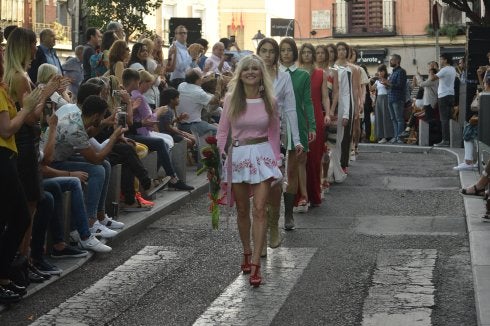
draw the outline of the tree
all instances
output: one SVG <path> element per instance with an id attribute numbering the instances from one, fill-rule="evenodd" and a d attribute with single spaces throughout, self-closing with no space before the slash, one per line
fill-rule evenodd
<path id="1" fill-rule="evenodd" d="M 473 24 L 477 25 L 486 26 L 490 26 L 490 0 L 483 0 L 482 2 L 484 8 L 480 8 L 480 0 L 443 0 L 441 1 L 452 7 L 465 13 L 467 17 L 471 20 Z M 482 9 L 486 9 L 484 16 L 481 15 Z"/>
<path id="2" fill-rule="evenodd" d="M 84 0 L 84 10 L 88 19 L 88 25 L 103 29 L 110 21 L 119 21 L 124 27 L 127 37 L 131 36 L 136 31 L 143 33 L 148 32 L 143 20 L 144 15 L 152 13 L 161 6 L 163 0 Z"/>

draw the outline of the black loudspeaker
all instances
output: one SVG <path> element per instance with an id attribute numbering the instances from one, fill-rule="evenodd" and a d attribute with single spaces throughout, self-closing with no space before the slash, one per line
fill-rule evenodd
<path id="1" fill-rule="evenodd" d="M 171 43 L 174 39 L 175 33 L 175 28 L 181 25 L 185 26 L 188 32 L 187 39 L 187 44 L 189 45 L 193 43 L 198 39 L 201 38 L 202 22 L 201 18 L 178 18 L 172 17 L 169 22 L 169 39 Z"/>
<path id="2" fill-rule="evenodd" d="M 479 66 L 489 65 L 489 61 L 486 56 L 489 51 L 490 53 L 490 38 L 487 36 L 490 35 L 490 27 L 476 26 L 467 26 L 467 37 L 466 52 L 467 56 L 466 65 L 467 72 L 466 77 L 470 83 L 478 81 L 478 77 L 476 72 Z"/>
<path id="3" fill-rule="evenodd" d="M 490 94 L 486 94 L 482 93 L 480 96 L 480 104 L 478 128 L 478 140 L 484 143 L 490 147 Z"/>

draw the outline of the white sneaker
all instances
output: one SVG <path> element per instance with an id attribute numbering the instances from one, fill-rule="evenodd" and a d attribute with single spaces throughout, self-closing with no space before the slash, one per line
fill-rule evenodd
<path id="1" fill-rule="evenodd" d="M 96 236 L 100 236 L 106 238 L 111 238 L 117 235 L 119 233 L 115 231 L 110 229 L 104 225 L 102 224 L 97 220 L 89 230 L 90 230 L 91 234 L 95 235 Z"/>
<path id="2" fill-rule="evenodd" d="M 380 144 L 383 144 L 387 143 L 387 139 L 385 138 L 383 138 L 377 142 Z"/>
<path id="3" fill-rule="evenodd" d="M 104 220 L 102 221 L 100 221 L 100 223 L 111 229 L 121 229 L 125 227 L 124 223 L 114 220 L 111 218 L 106 214 Z"/>
<path id="4" fill-rule="evenodd" d="M 80 236 L 77 230 L 74 230 L 69 233 L 70 238 L 70 242 L 73 243 L 79 244 L 77 243 L 79 243 L 81 239 L 80 240 Z"/>
<path id="5" fill-rule="evenodd" d="M 100 242 L 92 233 L 89 238 L 86 240 L 80 240 L 79 244 L 81 248 L 94 251 L 94 252 L 105 253 L 109 252 L 113 249 L 112 248 Z"/>
<path id="6" fill-rule="evenodd" d="M 470 170 L 474 170 L 475 168 L 473 164 L 468 164 L 464 162 L 455 167 L 453 167 L 453 170 L 462 171 Z"/>

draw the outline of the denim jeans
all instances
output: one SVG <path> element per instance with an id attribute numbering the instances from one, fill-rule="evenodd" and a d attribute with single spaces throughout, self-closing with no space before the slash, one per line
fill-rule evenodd
<path id="1" fill-rule="evenodd" d="M 109 181 L 110 180 L 111 166 L 108 161 L 103 161 L 103 163 L 99 165 L 92 164 L 87 162 L 82 157 L 70 158 L 70 161 L 62 161 L 54 162 L 50 165 L 56 169 L 68 171 L 85 171 L 89 176 L 87 183 L 87 188 L 85 200 L 88 218 L 96 218 L 97 212 L 105 212 L 105 203 Z"/>
<path id="2" fill-rule="evenodd" d="M 404 115 L 403 116 L 404 110 L 404 105 L 403 101 L 394 102 L 390 101 L 389 102 L 388 104 L 390 116 L 393 126 L 394 130 L 395 138 L 399 138 L 401 133 L 404 131 L 405 126 Z"/>
<path id="3" fill-rule="evenodd" d="M 186 123 L 180 123 L 178 126 L 179 129 L 185 131 L 189 133 L 197 134 L 198 136 L 202 136 L 211 131 L 214 136 L 217 132 L 217 128 L 216 126 L 204 121 L 198 121 L 200 122 Z"/>

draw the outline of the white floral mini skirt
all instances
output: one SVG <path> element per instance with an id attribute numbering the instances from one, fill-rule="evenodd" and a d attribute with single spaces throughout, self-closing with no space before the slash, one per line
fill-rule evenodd
<path id="1" fill-rule="evenodd" d="M 268 179 L 278 179 L 282 178 L 282 174 L 278 166 L 271 146 L 268 141 L 260 144 L 246 145 L 232 148 L 232 163 L 230 167 L 228 165 L 228 157 L 225 162 L 222 171 L 222 181 L 227 183 L 229 167 L 231 168 L 232 183 L 242 183 L 257 184 Z"/>

